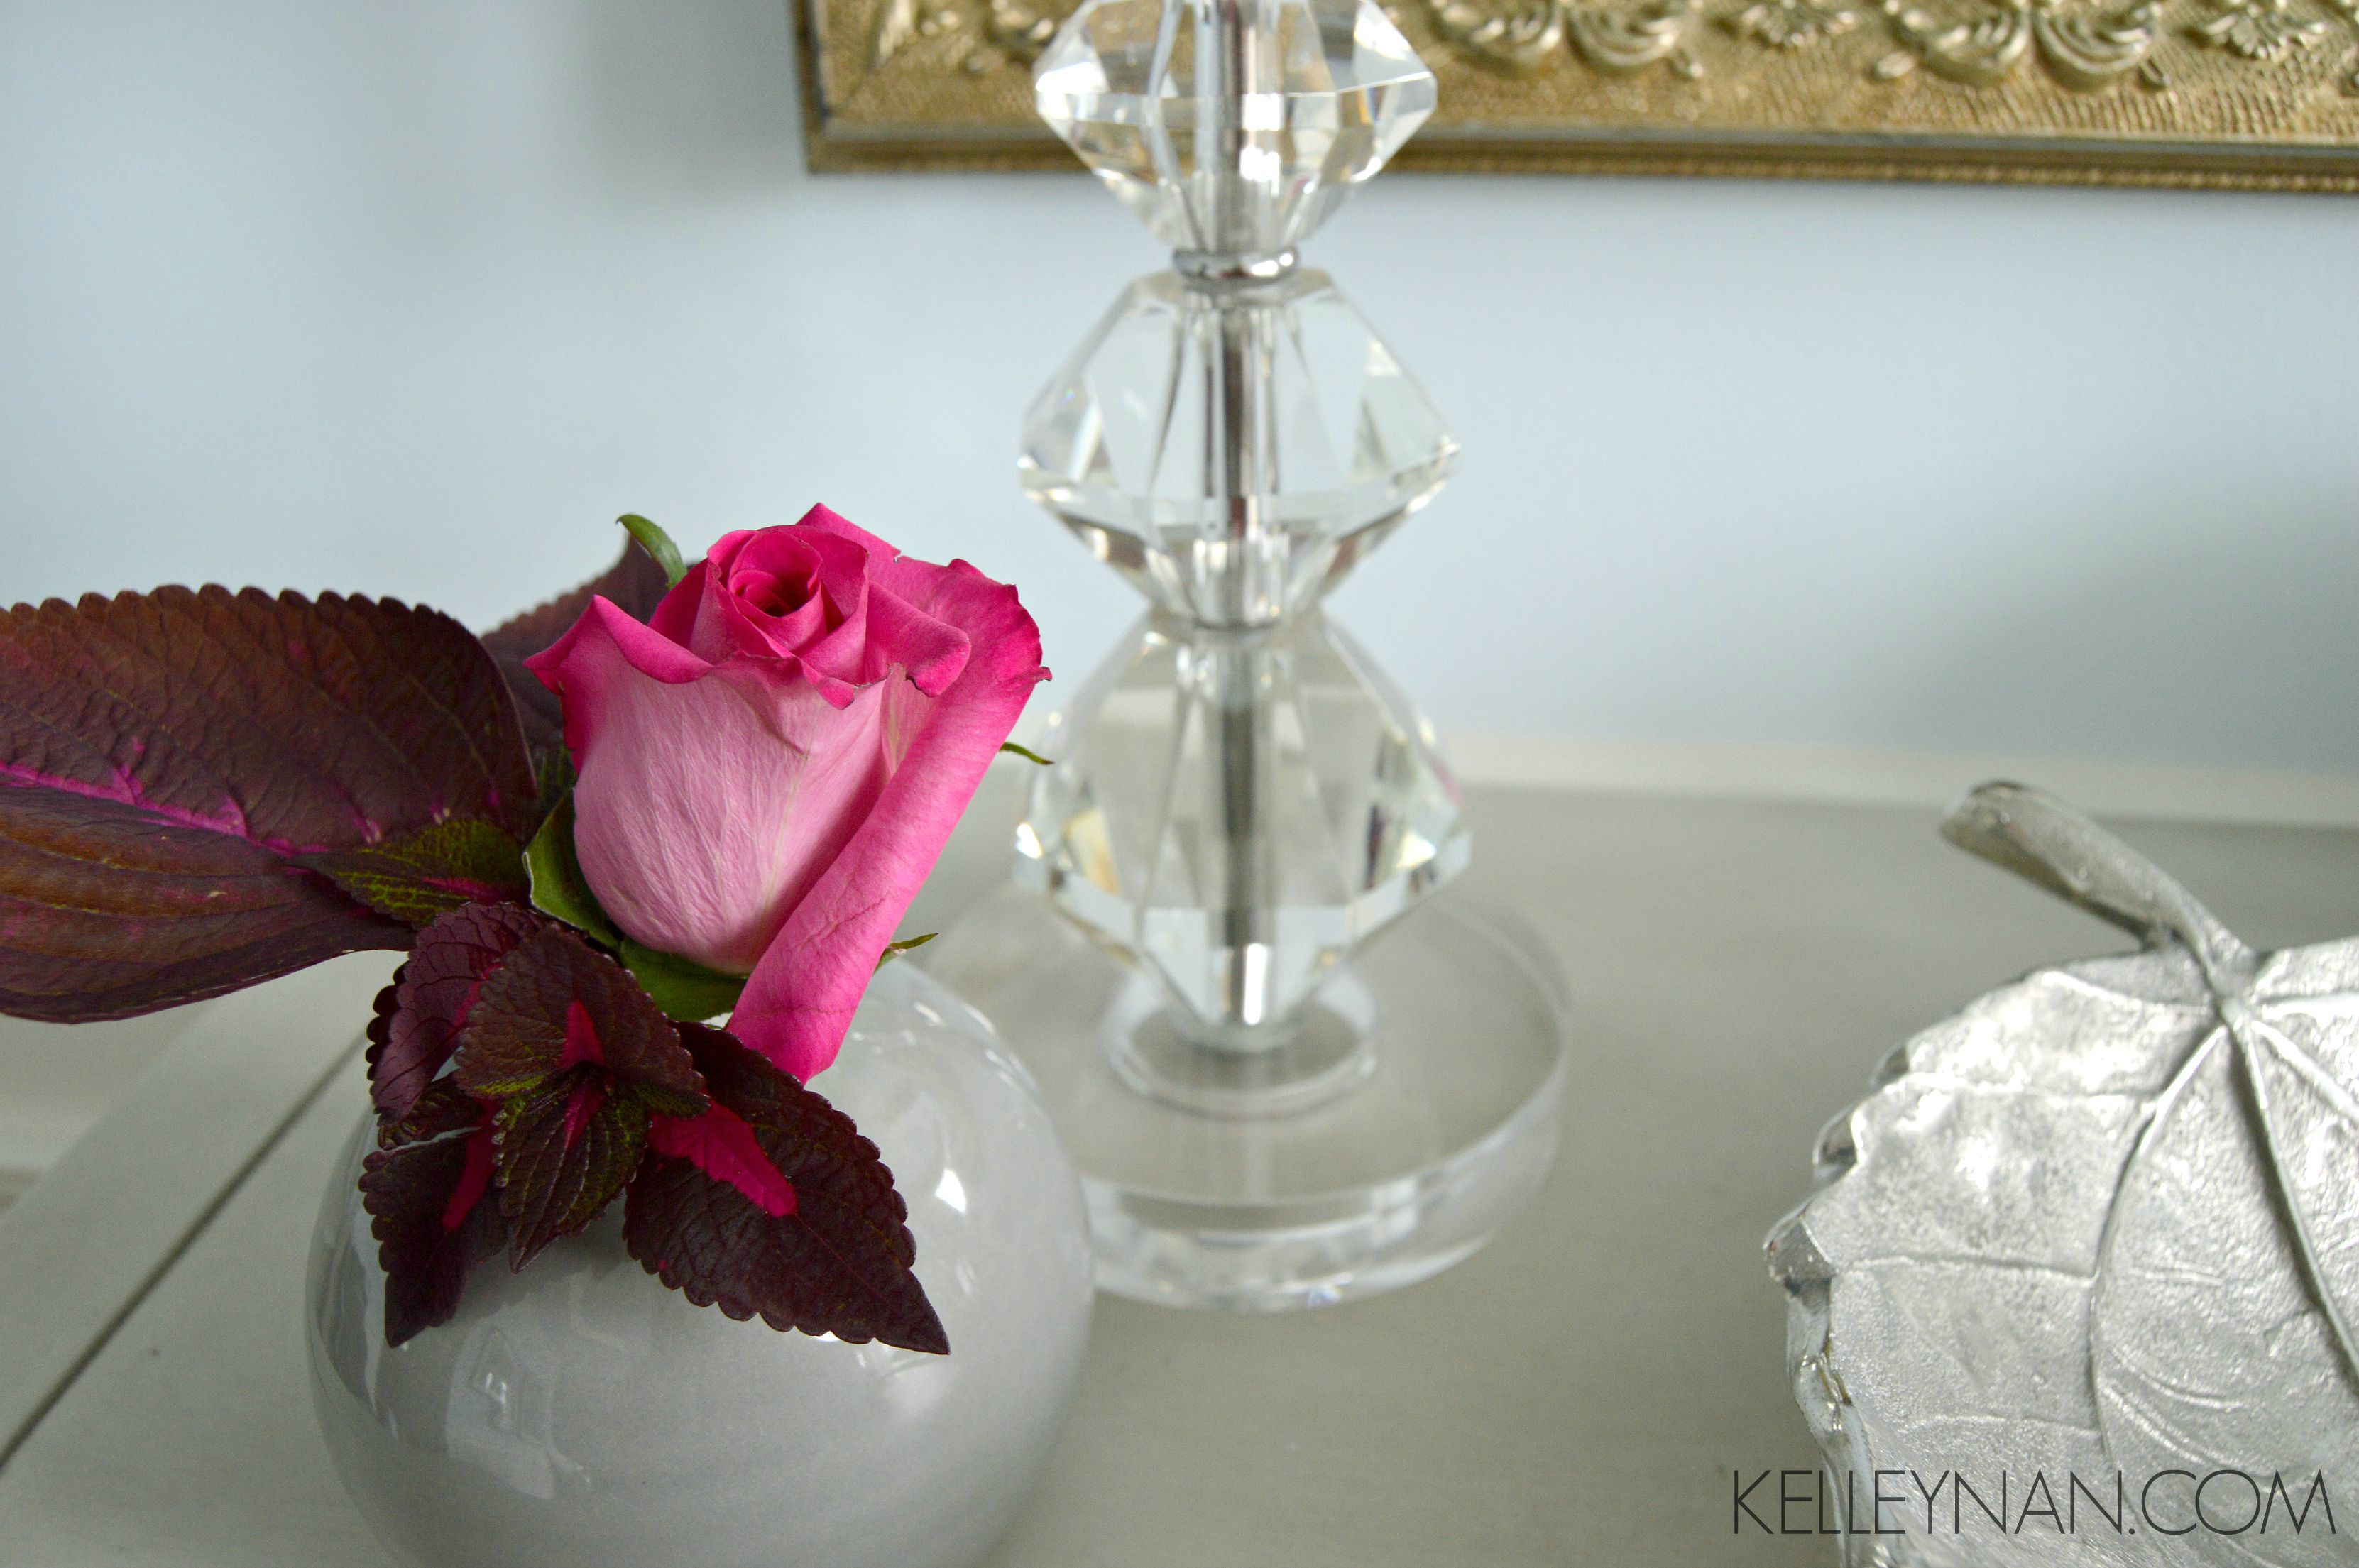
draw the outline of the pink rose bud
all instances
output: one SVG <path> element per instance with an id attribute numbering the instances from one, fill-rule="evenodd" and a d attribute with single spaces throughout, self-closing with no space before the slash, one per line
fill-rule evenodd
<path id="1" fill-rule="evenodd" d="M 961 561 L 943 567 L 910 559 L 820 506 L 793 526 L 727 534 L 680 580 L 644 626 L 603 597 L 529 667 L 562 700 L 566 743 L 577 767 L 575 845 L 584 876 L 618 929 L 644 945 L 748 979 L 731 1032 L 801 1080 L 832 1060 L 884 949 L 1037 682 L 1044 679 L 1038 629 L 1015 593 Z"/>

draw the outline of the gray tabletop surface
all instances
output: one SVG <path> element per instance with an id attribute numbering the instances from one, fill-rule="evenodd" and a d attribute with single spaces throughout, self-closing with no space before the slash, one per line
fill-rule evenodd
<path id="1" fill-rule="evenodd" d="M 1759 1259 L 1763 1232 L 1805 1192 L 1810 1141 L 1897 1040 L 2032 965 L 2118 948 L 2114 933 L 1940 844 L 1931 810 L 1487 789 L 1473 792 L 1478 859 L 1453 894 L 1519 907 L 1562 957 L 1575 1003 L 1577 1056 L 1564 1153 L 1541 1199 L 1472 1261 L 1413 1290 L 1315 1312 L 1259 1318 L 1184 1313 L 1103 1298 L 1079 1402 L 1048 1477 L 992 1568 L 1357 1568 L 1593 1563 L 1630 1568 L 1832 1563 L 1830 1541 L 1734 1532 L 1731 1475 L 1815 1463 L 1782 1377 L 1784 1302 Z M 206 1127 L 172 1125 L 152 1094 L 125 1107 L 0 1223 L 0 1440 L 16 1439 L 0 1474 L 0 1563 L 381 1566 L 383 1562 L 328 1469 L 310 1414 L 299 1324 L 303 1255 L 331 1160 L 365 1101 L 358 1066 L 342 1054 L 361 1015 L 334 1015 L 329 993 L 360 1007 L 385 964 L 357 958 L 271 1017 L 318 1049 L 278 1068 L 284 1115 L 262 1105 L 209 1151 Z M 2276 945 L 2359 932 L 2359 831 L 2131 822 L 2115 823 L 2249 939 Z M 932 930 L 997 883 L 1016 782 L 995 777 L 908 925 Z M 155 1232 L 111 1254 L 109 1233 L 155 1160 L 174 1172 Z"/>

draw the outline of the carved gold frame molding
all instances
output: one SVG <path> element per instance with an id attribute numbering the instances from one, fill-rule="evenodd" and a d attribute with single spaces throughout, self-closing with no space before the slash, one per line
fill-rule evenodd
<path id="1" fill-rule="evenodd" d="M 1438 74 L 1440 108 L 1395 162 L 1401 169 L 1897 178 L 2359 191 L 2359 0 L 1390 0 L 1387 9 Z M 798 0 L 809 162 L 821 170 L 1071 167 L 1071 158 L 1032 117 L 1029 69 L 1073 0 Z"/>

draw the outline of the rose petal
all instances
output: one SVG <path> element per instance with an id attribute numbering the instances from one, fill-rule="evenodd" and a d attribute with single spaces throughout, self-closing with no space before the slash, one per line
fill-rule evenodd
<path id="1" fill-rule="evenodd" d="M 829 533 L 858 544 L 875 561 L 890 561 L 901 555 L 897 548 L 859 528 L 824 505 L 815 505 L 793 526 Z"/>
<path id="2" fill-rule="evenodd" d="M 690 648 L 693 631 L 706 581 L 712 571 L 709 559 L 690 564 L 679 582 L 668 590 L 647 620 L 649 628 L 682 648 Z"/>
<path id="3" fill-rule="evenodd" d="M 566 744 L 579 768 L 595 725 L 594 717 L 611 703 L 615 684 L 634 676 L 673 686 L 692 681 L 711 669 L 710 663 L 633 617 L 603 596 L 595 596 L 580 619 L 553 646 L 524 661 L 543 684 L 564 699 Z"/>
<path id="4" fill-rule="evenodd" d="M 905 668 L 908 680 L 929 697 L 940 696 L 962 674 L 970 655 L 970 638 L 956 626 L 916 608 L 897 594 L 877 586 L 869 594 L 868 680 L 885 679 L 895 663 Z"/>
<path id="5" fill-rule="evenodd" d="M 805 1080 L 832 1063 L 879 956 L 1036 685 L 1045 678 L 1037 627 L 1011 587 L 992 581 L 963 561 L 942 567 L 889 555 L 889 547 L 875 544 L 887 556 L 871 563 L 871 580 L 919 612 L 957 627 L 972 649 L 960 676 L 936 699 L 908 738 L 907 754 L 850 841 L 795 908 L 755 969 L 732 1021 L 731 1031 L 788 1073 Z M 824 508 L 815 508 L 805 522 L 876 543 Z"/>
<path id="6" fill-rule="evenodd" d="M 939 696 L 963 670 L 971 645 L 964 629 L 919 604 L 919 600 L 933 593 L 933 574 L 948 569 L 919 562 L 908 562 L 919 571 L 896 572 L 904 591 L 878 590 L 878 570 L 900 565 L 905 561 L 897 548 L 860 528 L 822 505 L 811 506 L 793 529 L 841 540 L 858 549 L 869 564 L 870 659 L 862 679 L 884 679 L 890 664 L 899 663 L 928 696 Z"/>
<path id="7" fill-rule="evenodd" d="M 876 679 L 866 668 L 868 648 L 878 634 L 871 618 L 874 604 L 868 575 L 870 554 L 853 542 L 821 530 L 788 528 L 770 531 L 772 537 L 788 536 L 814 553 L 820 563 L 819 583 L 829 608 L 830 630 L 795 651 L 808 668 L 851 683 Z"/>
<path id="8" fill-rule="evenodd" d="M 873 677 L 865 673 L 868 552 L 857 543 L 824 530 L 775 528 L 727 533 L 668 596 L 649 622 L 656 631 L 715 664 L 739 655 L 798 658 L 809 671 L 842 685 L 831 700 L 847 700 L 850 688 Z"/>
<path id="9" fill-rule="evenodd" d="M 571 641 L 565 668 L 569 737 L 582 773 L 574 796 L 576 853 L 589 885 L 620 930 L 647 946 L 731 974 L 751 971 L 793 906 L 870 811 L 886 782 L 882 687 L 858 691 L 839 709 L 788 661 L 740 659 L 676 685 L 636 669 L 617 644 L 595 630 Z"/>
<path id="10" fill-rule="evenodd" d="M 817 550 L 808 542 L 756 535 L 730 535 L 731 551 L 713 557 L 690 646 L 717 661 L 737 652 L 778 657 L 797 656 L 828 634 L 832 621 L 828 599 L 820 583 L 821 568 Z"/>

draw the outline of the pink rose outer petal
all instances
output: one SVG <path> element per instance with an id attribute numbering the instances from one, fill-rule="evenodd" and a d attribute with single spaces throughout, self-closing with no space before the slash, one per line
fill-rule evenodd
<path id="1" fill-rule="evenodd" d="M 1012 587 L 995 583 L 962 561 L 945 567 L 889 556 L 890 546 L 875 545 L 888 555 L 873 569 L 872 581 L 912 607 L 963 631 L 973 651 L 959 677 L 941 693 L 885 789 L 851 839 L 793 909 L 756 967 L 730 1023 L 731 1032 L 798 1079 L 807 1080 L 832 1063 L 881 953 L 1038 681 L 1045 679 L 1038 629 Z M 871 538 L 818 507 L 804 524 Z"/>
<path id="2" fill-rule="evenodd" d="M 688 1160 L 709 1175 L 734 1187 L 774 1218 L 794 1214 L 798 1200 L 793 1187 L 762 1149 L 750 1125 L 725 1108 L 717 1105 L 692 1119 L 657 1116 L 650 1120 L 648 1144 L 655 1153 Z"/>
<path id="3" fill-rule="evenodd" d="M 882 733 L 884 688 L 863 688 L 839 708 L 785 661 L 712 666 L 626 616 L 596 614 L 600 600 L 563 640 L 530 662 L 537 672 L 556 677 L 564 694 L 568 741 L 582 774 L 575 794 L 575 849 L 585 877 L 614 924 L 640 943 L 732 975 L 753 970 L 788 911 L 877 801 L 888 763 Z"/>

